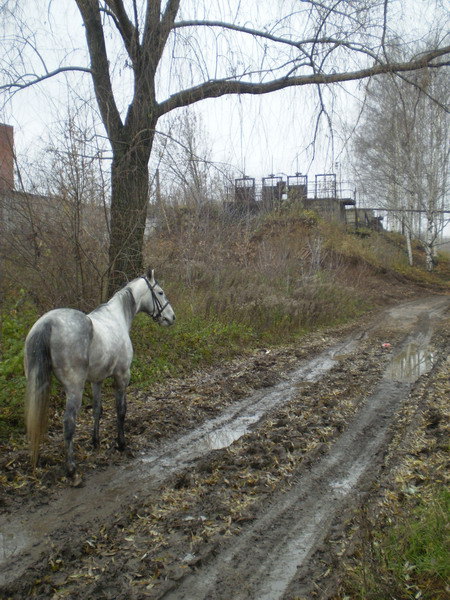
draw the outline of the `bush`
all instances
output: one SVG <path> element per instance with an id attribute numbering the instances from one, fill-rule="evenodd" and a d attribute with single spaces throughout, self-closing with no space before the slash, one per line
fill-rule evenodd
<path id="1" fill-rule="evenodd" d="M 448 598 L 446 586 L 450 578 L 449 543 L 449 535 L 450 491 L 444 487 L 436 487 L 427 493 L 427 497 L 419 499 L 416 505 L 391 516 L 388 522 L 381 527 L 377 521 L 373 522 L 364 515 L 361 521 L 362 538 L 357 552 L 358 566 L 348 570 L 344 586 L 346 598 L 350 597 L 354 600 L 385 600 L 390 597 L 399 600 L 443 600 Z"/>
<path id="2" fill-rule="evenodd" d="M 38 316 L 36 310 L 22 289 L 17 297 L 6 302 L 2 312 L 2 359 L 0 365 L 0 437 L 4 437 L 14 430 L 23 431 L 24 424 L 23 420 L 25 385 L 25 379 L 23 369 L 23 349 L 25 338 L 29 329 Z"/>

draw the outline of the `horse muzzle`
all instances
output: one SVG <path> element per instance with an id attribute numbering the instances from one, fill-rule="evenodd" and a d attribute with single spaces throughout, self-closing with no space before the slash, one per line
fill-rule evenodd
<path id="1" fill-rule="evenodd" d="M 174 312 L 170 317 L 165 316 L 161 315 L 157 318 L 157 321 L 161 326 L 168 327 L 173 325 L 176 319 Z"/>

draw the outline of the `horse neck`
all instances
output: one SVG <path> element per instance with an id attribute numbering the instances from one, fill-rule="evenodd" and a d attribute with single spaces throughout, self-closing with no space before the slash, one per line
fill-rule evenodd
<path id="1" fill-rule="evenodd" d="M 122 314 L 127 330 L 130 330 L 132 322 L 138 310 L 138 306 L 133 289 L 130 290 L 131 286 L 129 285 L 115 293 L 114 295 L 107 304 L 112 310 Z"/>
<path id="2" fill-rule="evenodd" d="M 127 286 L 130 290 L 131 289 L 135 304 L 135 309 L 133 317 L 139 312 L 148 310 L 143 307 L 143 301 L 145 297 L 149 294 L 148 286 L 144 279 L 141 277 L 130 282 Z"/>

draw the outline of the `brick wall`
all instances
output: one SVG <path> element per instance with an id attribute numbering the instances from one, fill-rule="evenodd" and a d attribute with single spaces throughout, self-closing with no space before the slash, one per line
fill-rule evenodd
<path id="1" fill-rule="evenodd" d="M 14 131 L 12 126 L 0 123 L 0 191 L 6 191 L 14 189 Z"/>

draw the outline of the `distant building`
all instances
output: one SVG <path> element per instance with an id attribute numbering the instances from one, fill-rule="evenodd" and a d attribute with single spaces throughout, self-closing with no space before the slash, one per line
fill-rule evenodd
<path id="1" fill-rule="evenodd" d="M 49 208 L 52 205 L 53 211 L 60 201 L 60 198 L 46 196 L 22 191 L 15 190 L 14 173 L 15 156 L 14 147 L 14 130 L 12 126 L 5 124 L 0 124 L 0 231 L 10 231 L 15 229 L 23 235 L 29 222 L 32 209 L 38 208 L 43 215 L 48 214 Z"/>
<path id="2" fill-rule="evenodd" d="M 0 123 L 0 192 L 7 192 L 14 189 L 14 131 L 12 126 Z"/>
<path id="3" fill-rule="evenodd" d="M 286 182 L 282 176 L 271 175 L 262 178 L 262 186 L 257 190 L 255 178 L 245 176 L 235 180 L 235 187 L 234 202 L 227 205 L 228 212 L 238 215 L 274 210 L 285 201 L 297 204 L 306 210 L 313 210 L 326 219 L 344 223 L 348 222 L 347 217 L 351 211 L 347 209 L 356 205 L 353 197 L 342 197 L 342 190 L 337 188 L 336 173 L 315 175 L 314 187 L 308 190 L 308 176 L 297 173 L 287 177 Z M 356 221 L 353 217 L 352 222 Z"/>
<path id="4" fill-rule="evenodd" d="M 0 251 L 2 256 L 9 257 L 19 248 L 22 255 L 26 254 L 26 258 L 33 262 L 40 258 L 44 249 L 55 240 L 64 236 L 68 238 L 73 237 L 75 228 L 77 228 L 76 236 L 80 236 L 81 229 L 87 232 L 88 238 L 98 240 L 103 244 L 107 244 L 108 236 L 106 224 L 109 214 L 103 205 L 88 202 L 81 205 L 75 205 L 68 194 L 52 195 L 45 195 L 16 190 L 14 180 L 15 155 L 14 150 L 14 130 L 12 126 L 0 124 Z"/>

